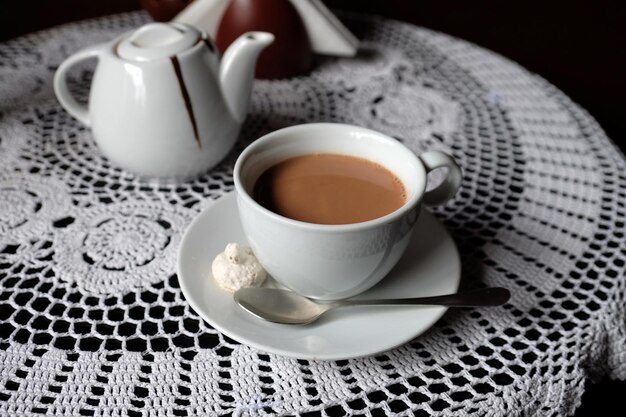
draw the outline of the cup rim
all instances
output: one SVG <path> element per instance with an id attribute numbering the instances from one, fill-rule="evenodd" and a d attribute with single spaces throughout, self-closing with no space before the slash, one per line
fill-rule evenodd
<path id="1" fill-rule="evenodd" d="M 290 126 L 273 131 L 262 136 L 246 147 L 236 160 L 233 173 L 234 185 L 238 196 L 258 211 L 283 224 L 302 229 L 324 232 L 335 232 L 358 231 L 376 227 L 393 222 L 420 204 L 426 188 L 426 180 L 422 182 L 422 187 L 409 198 L 405 202 L 401 207 L 383 216 L 362 222 L 342 224 L 322 224 L 306 222 L 285 217 L 262 206 L 252 198 L 243 185 L 240 174 L 242 167 L 250 155 L 259 147 L 272 140 L 277 136 L 287 133 L 292 133 L 313 128 L 334 129 L 354 129 L 375 135 L 389 142 L 400 151 L 410 154 L 409 158 L 414 159 L 415 165 L 418 171 L 414 175 L 421 175 L 426 179 L 427 172 L 419 159 L 409 148 L 386 134 L 370 129 L 350 124 L 325 122 L 323 123 L 307 123 Z"/>

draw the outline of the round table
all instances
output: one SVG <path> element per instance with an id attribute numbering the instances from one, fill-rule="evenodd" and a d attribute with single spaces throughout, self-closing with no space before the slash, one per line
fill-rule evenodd
<path id="1" fill-rule="evenodd" d="M 0 45 L 0 407 L 0 414 L 171 416 L 232 414 L 274 414 L 351 415 L 366 412 L 375 415 L 571 415 L 579 403 L 586 378 L 626 378 L 626 163 L 624 157 L 585 111 L 540 77 L 491 52 L 450 36 L 394 21 L 358 15 L 344 16 L 345 22 L 363 42 L 356 59 L 321 58 L 309 75 L 286 80 L 256 82 L 250 111 L 235 149 L 219 166 L 195 180 L 174 185 L 142 180 L 103 159 L 88 130 L 59 107 L 51 87 L 52 74 L 64 58 L 84 46 L 106 40 L 148 21 L 146 14 L 135 12 L 72 24 L 22 37 Z M 176 251 L 185 228 L 198 213 L 232 189 L 232 163 L 246 145 L 263 134 L 285 126 L 316 121 L 343 122 L 365 126 L 389 134 L 418 153 L 435 148 L 451 153 L 465 170 L 461 191 L 452 202 L 433 211 L 453 236 L 463 259 L 462 288 L 503 285 L 512 291 L 512 298 L 504 307 L 452 309 L 429 331 L 401 347 L 376 356 L 333 362 L 299 360 L 267 354 L 230 340 L 201 320 L 183 299 L 176 274 Z M 94 63 L 81 66 L 70 75 L 70 87 L 86 100 Z"/>

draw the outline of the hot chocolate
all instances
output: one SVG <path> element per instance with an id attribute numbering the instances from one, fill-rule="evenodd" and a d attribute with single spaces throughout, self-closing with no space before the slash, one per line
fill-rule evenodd
<path id="1" fill-rule="evenodd" d="M 296 220 L 319 224 L 346 224 L 362 222 L 384 216 L 400 208 L 406 202 L 406 192 L 403 184 L 394 174 L 384 167 L 366 159 L 341 154 L 307 154 L 285 160 L 267 169 L 256 181 L 253 192 L 253 198 L 264 207 L 278 214 Z"/>

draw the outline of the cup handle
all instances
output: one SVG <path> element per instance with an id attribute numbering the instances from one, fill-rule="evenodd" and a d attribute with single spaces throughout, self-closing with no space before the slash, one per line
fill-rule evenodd
<path id="1" fill-rule="evenodd" d="M 423 164 L 428 174 L 435 169 L 444 167 L 449 168 L 446 177 L 442 183 L 435 188 L 425 193 L 423 200 L 425 204 L 431 206 L 443 204 L 454 196 L 461 184 L 462 178 L 462 173 L 461 169 L 454 159 L 449 155 L 440 151 L 428 151 L 418 156 Z"/>
<path id="2" fill-rule="evenodd" d="M 55 73 L 53 84 L 55 93 L 58 100 L 68 113 L 87 126 L 91 126 L 91 119 L 89 115 L 88 107 L 78 102 L 72 95 L 67 84 L 67 73 L 72 66 L 83 60 L 95 57 L 99 57 L 102 49 L 102 45 L 96 45 L 79 51 L 66 59 L 58 68 Z"/>

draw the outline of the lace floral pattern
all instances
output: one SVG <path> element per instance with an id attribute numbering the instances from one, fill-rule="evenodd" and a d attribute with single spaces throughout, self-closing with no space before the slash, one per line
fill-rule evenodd
<path id="1" fill-rule="evenodd" d="M 192 217 L 188 210 L 174 206 L 170 207 L 159 204 L 139 203 L 120 203 L 83 209 L 76 217 L 66 217 L 62 220 L 65 224 L 70 223 L 58 236 L 54 258 L 54 267 L 64 279 L 76 283 L 84 291 L 102 294 L 123 292 L 131 288 L 141 287 L 147 283 L 158 282 L 162 277 L 174 274 L 176 253 L 184 228 Z"/>
<path id="2" fill-rule="evenodd" d="M 256 82 L 250 111 L 235 149 L 217 168 L 195 180 L 177 184 L 143 181 L 117 168 L 100 154 L 88 130 L 63 111 L 55 100 L 50 83 L 55 69 L 66 56 L 85 46 L 106 40 L 149 20 L 144 13 L 131 13 L 72 24 L 0 44 L 0 415 L 194 416 L 199 415 L 302 415 L 467 415 L 514 416 L 571 414 L 581 398 L 586 376 L 626 378 L 626 255 L 624 251 L 626 170 L 624 158 L 591 117 L 546 81 L 494 53 L 455 38 L 402 23 L 357 15 L 344 20 L 364 42 L 356 59 L 321 59 L 311 75 L 278 81 Z M 280 127 L 315 121 L 346 122 L 374 128 L 397 138 L 416 152 L 439 148 L 453 154 L 465 171 L 461 190 L 452 202 L 434 211 L 454 237 L 463 259 L 462 288 L 495 285 L 510 287 L 514 297 L 501 309 L 451 309 L 431 330 L 405 345 L 374 357 L 332 362 L 305 361 L 269 355 L 230 340 L 201 320 L 183 299 L 175 272 L 176 251 L 185 227 L 204 208 L 233 188 L 232 167 L 238 153 L 255 138 Z M 80 99 L 87 100 L 93 61 L 70 72 L 69 86 Z"/>

